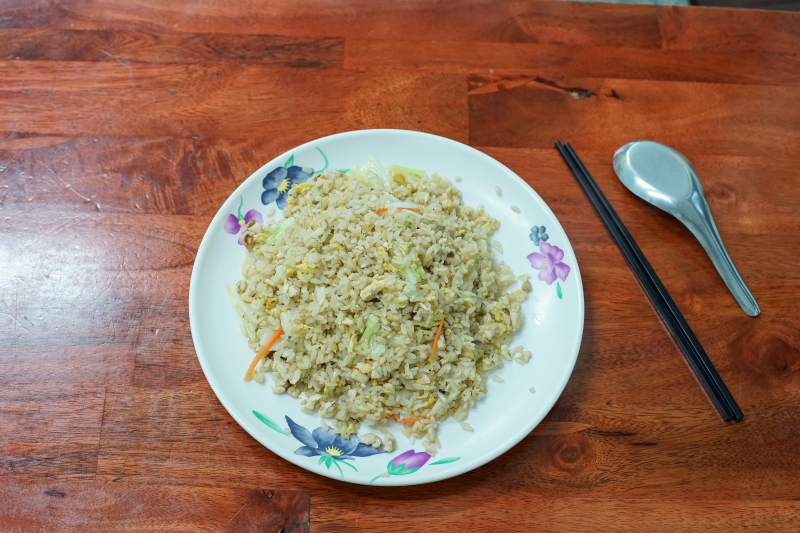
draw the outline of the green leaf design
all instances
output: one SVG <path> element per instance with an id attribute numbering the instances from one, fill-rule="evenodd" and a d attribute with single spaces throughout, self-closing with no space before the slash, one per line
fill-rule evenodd
<path id="1" fill-rule="evenodd" d="M 429 464 L 433 465 L 439 465 L 451 463 L 459 460 L 461 458 L 459 457 L 449 457 L 451 458 L 446 458 Z"/>
<path id="2" fill-rule="evenodd" d="M 251 412 L 263 423 L 272 429 L 280 433 L 285 436 L 288 436 L 280 426 L 268 417 L 254 410 Z"/>
<path id="3" fill-rule="evenodd" d="M 318 462 L 318 465 L 322 464 L 325 461 L 326 457 L 327 456 L 320 456 L 320 458 Z"/>
<path id="4" fill-rule="evenodd" d="M 562 299 L 562 290 L 559 282 L 557 282 L 556 292 L 559 299 Z"/>
<path id="5" fill-rule="evenodd" d="M 419 467 L 406 469 L 405 463 L 395 466 L 391 460 L 387 465 L 387 472 L 391 475 L 405 475 L 413 473 L 420 469 Z"/>
<path id="6" fill-rule="evenodd" d="M 287 168 L 293 165 L 294 161 L 294 155 L 292 154 L 287 160 L 284 164 L 284 168 Z"/>
<path id="7" fill-rule="evenodd" d="M 401 465 L 397 467 L 394 466 L 392 461 L 391 459 L 387 465 L 387 470 L 390 475 L 398 475 L 398 473 L 402 471 L 403 467 L 403 465 Z"/>
<path id="8" fill-rule="evenodd" d="M 319 170 L 313 172 L 314 175 L 319 174 L 327 170 L 329 162 L 324 152 L 318 147 L 316 148 L 322 156 L 324 160 L 325 164 L 323 168 Z"/>
<path id="9" fill-rule="evenodd" d="M 339 465 L 339 461 L 335 460 L 334 459 L 333 463 L 337 468 L 339 470 L 340 474 L 341 477 L 344 478 L 344 475 L 342 470 L 340 466 Z"/>
<path id="10" fill-rule="evenodd" d="M 345 464 L 357 472 L 358 472 L 357 468 L 353 465 L 344 460 L 341 460 L 337 459 L 337 463 Z"/>

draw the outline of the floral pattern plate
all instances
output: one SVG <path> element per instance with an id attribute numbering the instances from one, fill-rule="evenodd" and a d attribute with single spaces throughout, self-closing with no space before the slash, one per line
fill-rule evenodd
<path id="1" fill-rule="evenodd" d="M 496 160 L 468 146 L 439 136 L 404 130 L 361 130 L 329 136 L 304 144 L 272 160 L 246 179 L 222 206 L 210 224 L 197 253 L 190 284 L 189 307 L 191 331 L 199 362 L 214 392 L 233 418 L 253 437 L 277 455 L 312 472 L 353 483 L 379 485 L 405 485 L 425 483 L 452 477 L 476 468 L 499 456 L 528 435 L 551 409 L 565 387 L 575 364 L 583 332 L 584 302 L 580 273 L 572 247 L 558 220 L 542 199 L 519 177 Z M 492 238 L 501 242 L 504 252 L 496 254 L 518 274 L 530 273 L 533 292 L 523 304 L 525 320 L 514 341 L 534 354 L 524 366 L 512 361 L 494 372 L 502 381 L 488 380 L 488 395 L 471 410 L 466 421 L 474 431 L 466 431 L 452 418 L 441 424 L 438 433 L 443 448 L 432 458 L 418 442 L 411 442 L 402 435 L 400 423 L 386 426 L 398 442 L 391 452 L 360 443 L 355 434 L 346 440 L 326 429 L 318 417 L 301 413 L 298 398 L 271 394 L 271 383 L 244 382 L 242 377 L 253 355 L 239 329 L 240 320 L 229 304 L 224 286 L 237 283 L 244 252 L 239 239 L 242 227 L 251 220 L 279 219 L 291 187 L 312 179 L 326 169 L 346 170 L 374 155 L 384 164 L 396 164 L 438 173 L 451 179 L 461 190 L 468 205 L 482 204 L 502 225 Z M 371 432 L 365 425 L 359 434 Z"/>

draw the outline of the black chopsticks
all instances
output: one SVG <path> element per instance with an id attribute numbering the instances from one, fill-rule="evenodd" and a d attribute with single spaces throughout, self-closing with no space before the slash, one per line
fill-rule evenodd
<path id="1" fill-rule="evenodd" d="M 726 421 L 737 421 L 742 419 L 744 415 L 721 378 L 698 340 L 646 258 L 569 143 L 563 145 L 556 141 L 556 147 L 606 226 L 641 285 L 686 358 L 686 360 L 722 417 Z"/>

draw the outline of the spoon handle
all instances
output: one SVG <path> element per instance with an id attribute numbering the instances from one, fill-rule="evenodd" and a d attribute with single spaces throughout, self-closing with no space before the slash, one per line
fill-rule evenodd
<path id="1" fill-rule="evenodd" d="M 695 236 L 704 248 L 725 283 L 745 313 L 750 316 L 756 316 L 760 314 L 760 308 L 754 297 L 734 265 L 723 243 L 712 217 L 710 209 L 702 193 L 695 190 L 690 199 L 693 210 L 689 213 L 683 213 L 682 221 Z"/>

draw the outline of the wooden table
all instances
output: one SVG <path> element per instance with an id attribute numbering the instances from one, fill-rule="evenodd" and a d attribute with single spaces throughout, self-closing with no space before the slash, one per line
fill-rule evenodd
<path id="1" fill-rule="evenodd" d="M 800 141 L 800 15 L 771 12 L 550 2 L 297 1 L 248 2 L 202 1 L 23 0 L 0 2 L 0 491 L 0 531 L 426 531 L 800 531 Z M 467 475 L 430 485 L 390 489 L 356 486 L 317 476 L 282 460 L 246 434 L 219 404 L 200 369 L 190 337 L 187 307 L 188 284 L 196 250 L 211 217 L 234 188 L 263 163 L 306 140 L 346 130 L 388 127 L 426 131 L 467 143 L 502 161 L 529 182 L 559 216 L 576 251 L 584 281 L 587 311 L 583 344 L 574 373 L 558 403 L 540 426 L 506 454 Z M 641 138 L 659 140 L 687 154 L 699 172 L 723 240 L 764 312 L 751 319 L 740 310 L 697 241 L 678 222 L 628 193 L 612 174 L 611 155 L 622 143 Z M 741 424 L 721 422 L 611 239 L 551 144 L 558 139 L 574 145 L 666 285 L 746 414 Z"/>

